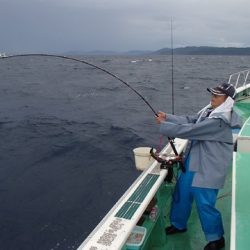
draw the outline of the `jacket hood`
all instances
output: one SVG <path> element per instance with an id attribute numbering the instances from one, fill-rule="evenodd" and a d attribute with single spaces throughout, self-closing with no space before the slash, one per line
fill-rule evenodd
<path id="1" fill-rule="evenodd" d="M 241 128 L 242 126 L 242 121 L 238 114 L 233 110 L 226 112 L 221 112 L 210 115 L 209 118 L 217 118 L 222 119 L 225 123 L 229 124 L 231 128 Z"/>
<path id="2" fill-rule="evenodd" d="M 240 118 L 235 111 L 233 111 L 234 100 L 230 97 L 228 97 L 221 105 L 214 109 L 213 110 L 211 104 L 208 105 L 199 112 L 201 118 L 205 114 L 210 111 L 211 112 L 208 118 L 216 118 L 221 119 L 226 123 L 230 125 L 230 127 L 235 128 L 239 128 L 242 126 L 242 122 Z"/>

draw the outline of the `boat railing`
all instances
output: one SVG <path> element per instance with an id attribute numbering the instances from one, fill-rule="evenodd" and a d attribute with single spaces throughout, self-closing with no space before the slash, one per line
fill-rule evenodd
<path id="1" fill-rule="evenodd" d="M 229 78 L 228 83 L 233 85 L 236 89 L 240 87 L 245 87 L 249 82 L 250 84 L 250 69 L 246 69 L 248 70 L 241 71 L 230 75 Z"/>
<path id="2" fill-rule="evenodd" d="M 96 250 L 107 249 L 111 250 L 126 249 L 126 242 L 130 234 L 140 219 L 142 218 L 145 211 L 148 206 L 157 193 L 165 179 L 168 171 L 167 169 L 161 169 L 160 165 L 157 161 L 153 161 L 142 173 L 129 188 L 108 213 L 78 248 L 78 250 L 89 250 L 91 249 Z M 176 138 L 174 143 L 178 154 L 179 154 L 183 151 L 187 144 L 187 140 Z M 158 223 L 153 222 L 164 231 L 165 224 L 159 221 L 164 221 L 163 212 L 164 206 L 159 204 L 158 208 L 159 210 Z M 160 151 L 160 155 L 174 155 L 172 147 L 168 144 Z M 161 241 L 158 236 L 158 241 Z"/>

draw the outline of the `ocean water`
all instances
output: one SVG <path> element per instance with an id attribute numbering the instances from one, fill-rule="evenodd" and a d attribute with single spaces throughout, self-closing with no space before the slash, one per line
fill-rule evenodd
<path id="1" fill-rule="evenodd" d="M 141 146 L 159 147 L 159 137 L 158 126 L 155 122 L 153 113 L 137 95 L 120 82 L 102 72 L 83 64 L 54 58 L 35 57 L 0 59 L 0 207 L 0 250 L 35 250 L 76 249 L 134 180 L 138 177 L 139 173 L 135 168 L 132 149 Z M 250 68 L 250 57 L 238 56 L 175 56 L 174 61 L 174 109 L 176 114 L 191 114 L 198 111 L 209 102 L 209 94 L 206 89 L 228 79 L 229 74 Z M 171 92 L 171 56 L 131 56 L 107 57 L 80 57 L 106 69 L 128 82 L 148 100 L 155 110 L 172 111 Z"/>

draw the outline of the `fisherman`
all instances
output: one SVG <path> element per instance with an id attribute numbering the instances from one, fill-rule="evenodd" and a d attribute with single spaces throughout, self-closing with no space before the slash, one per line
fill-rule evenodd
<path id="1" fill-rule="evenodd" d="M 225 180 L 232 158 L 233 149 L 232 128 L 240 128 L 241 124 L 239 116 L 233 111 L 233 107 L 236 91 L 233 85 L 224 83 L 217 87 L 206 89 L 212 94 L 210 104 L 200 111 L 197 115 L 189 116 L 180 116 L 169 114 L 159 111 L 156 117 L 156 121 L 160 124 L 160 132 L 165 135 L 171 138 L 180 138 L 189 140 L 185 151 L 183 155 L 186 171 L 181 173 L 177 181 L 173 197 L 170 215 L 170 219 L 171 225 L 165 229 L 166 235 L 187 232 L 187 222 L 191 212 L 193 199 L 195 200 L 202 228 L 208 243 L 203 250 L 214 250 L 221 249 L 225 246 L 224 233 L 221 214 L 215 207 L 218 191 L 223 187 Z"/>

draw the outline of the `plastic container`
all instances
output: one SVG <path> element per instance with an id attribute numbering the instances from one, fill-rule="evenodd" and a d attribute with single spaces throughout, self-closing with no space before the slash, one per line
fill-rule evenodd
<path id="1" fill-rule="evenodd" d="M 141 249 L 141 247 L 143 243 L 146 236 L 147 230 L 145 227 L 137 226 L 135 226 L 130 235 L 128 239 L 127 240 L 126 244 L 127 250 L 136 250 Z"/>
<path id="2" fill-rule="evenodd" d="M 133 149 L 135 160 L 135 165 L 138 170 L 143 171 L 151 164 L 154 160 L 150 154 L 150 147 L 140 147 Z M 155 148 L 154 151 L 155 153 Z"/>

